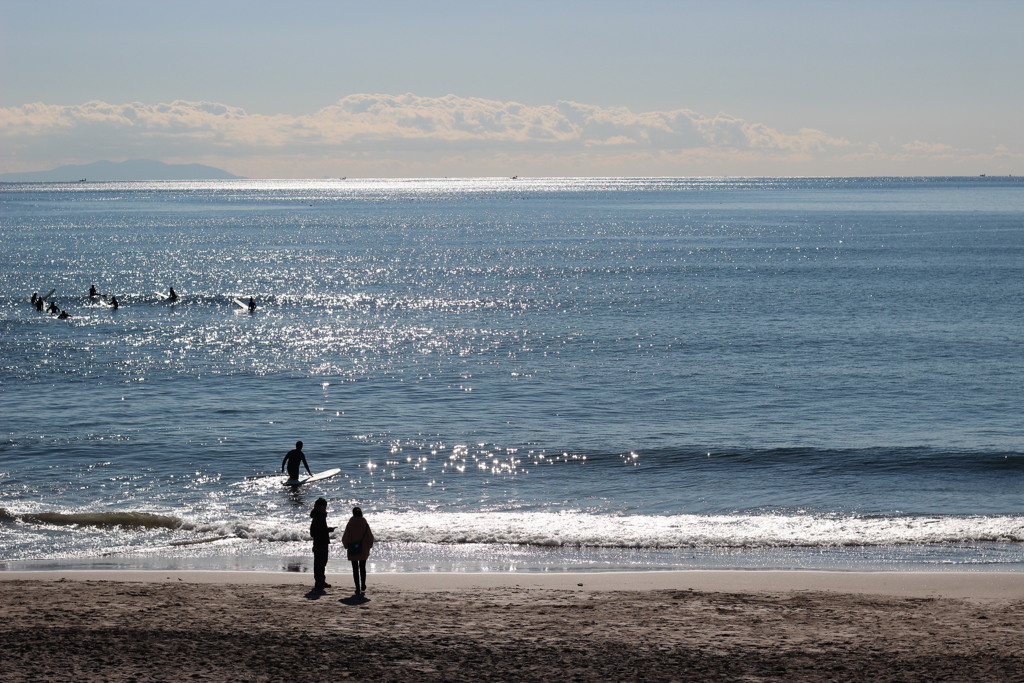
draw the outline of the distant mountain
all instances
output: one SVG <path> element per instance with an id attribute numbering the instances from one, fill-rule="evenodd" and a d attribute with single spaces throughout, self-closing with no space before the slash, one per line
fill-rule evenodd
<path id="1" fill-rule="evenodd" d="M 169 164 L 155 160 L 137 159 L 120 162 L 102 161 L 81 165 L 67 165 L 48 171 L 0 174 L 0 182 L 76 182 L 82 179 L 93 181 L 134 181 L 157 180 L 224 180 L 241 178 L 224 170 L 200 164 Z"/>

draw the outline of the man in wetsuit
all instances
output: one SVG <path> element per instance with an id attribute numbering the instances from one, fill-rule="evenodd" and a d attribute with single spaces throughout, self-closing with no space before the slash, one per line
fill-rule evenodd
<path id="1" fill-rule="evenodd" d="M 302 449 L 303 443 L 297 440 L 295 449 L 288 452 L 284 457 L 281 468 L 284 472 L 286 465 L 290 480 L 297 480 L 299 476 L 299 470 L 300 464 L 304 466 L 307 472 L 312 476 L 312 473 L 309 467 Z"/>

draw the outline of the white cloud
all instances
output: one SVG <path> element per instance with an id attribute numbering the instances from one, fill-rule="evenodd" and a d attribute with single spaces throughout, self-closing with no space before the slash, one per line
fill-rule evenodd
<path id="1" fill-rule="evenodd" d="M 931 143 L 918 140 L 913 141 L 902 145 L 902 149 L 907 152 L 915 153 L 938 154 L 943 154 L 953 152 L 954 148 L 949 145 L 938 143 Z"/>
<path id="2" fill-rule="evenodd" d="M 845 174 L 840 165 L 828 172 L 827 164 L 905 162 L 908 158 L 955 154 L 949 145 L 911 141 L 889 152 L 874 143 L 854 143 L 812 128 L 785 131 L 727 114 L 705 116 L 687 109 L 636 113 L 625 107 L 609 107 L 566 101 L 536 106 L 521 103 L 454 96 L 428 97 L 414 95 L 354 94 L 307 116 L 255 114 L 221 103 L 181 101 L 160 104 L 87 102 L 79 105 L 31 104 L 0 109 L 0 171 L 36 170 L 66 163 L 137 157 L 210 163 L 243 175 L 293 177 L 327 175 L 502 175 L 507 173 L 565 175 L 809 174 L 818 173 Z M 1015 156 L 1003 149 L 1000 158 Z"/>

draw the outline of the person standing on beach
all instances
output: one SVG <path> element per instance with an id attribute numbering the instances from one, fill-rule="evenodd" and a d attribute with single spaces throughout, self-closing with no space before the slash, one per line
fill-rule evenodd
<path id="1" fill-rule="evenodd" d="M 366 591 L 366 562 L 374 542 L 374 537 L 367 521 L 364 517 L 361 508 L 354 507 L 352 516 L 348 522 L 342 538 L 342 544 L 347 550 L 347 558 L 351 561 L 356 595 L 363 595 Z"/>
<path id="2" fill-rule="evenodd" d="M 314 589 L 321 590 L 332 587 L 326 580 L 325 573 L 329 555 L 330 533 L 336 529 L 327 525 L 327 500 L 321 497 L 316 500 L 310 515 L 312 519 L 310 526 L 310 534 L 313 540 L 313 570 L 315 582 Z"/>
<path id="3" fill-rule="evenodd" d="M 299 468 L 302 464 L 308 473 L 312 476 L 308 463 L 302 450 L 303 445 L 303 441 L 296 441 L 296 447 L 287 453 L 282 461 L 281 470 L 284 471 L 287 464 L 287 469 L 290 480 L 297 480 L 299 476 Z"/>

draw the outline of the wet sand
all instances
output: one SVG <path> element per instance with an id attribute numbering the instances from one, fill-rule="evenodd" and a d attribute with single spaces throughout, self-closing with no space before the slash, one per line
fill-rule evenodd
<path id="1" fill-rule="evenodd" d="M 311 592 L 309 575 L 289 573 L 68 571 L 64 572 L 0 572 L 2 681 L 324 681 L 635 680 L 646 681 L 733 680 L 756 681 L 1024 681 L 1024 574 L 865 573 L 845 572 L 664 572 L 558 575 L 484 574 L 415 574 L 371 576 L 367 596 L 354 598 L 347 575 L 329 575 L 334 587 L 324 592 Z"/>

